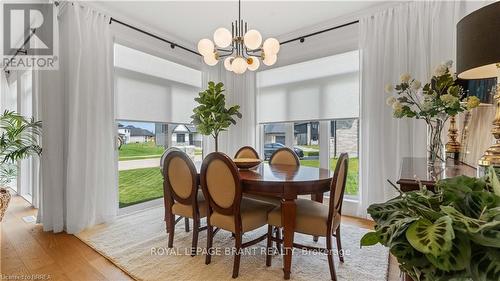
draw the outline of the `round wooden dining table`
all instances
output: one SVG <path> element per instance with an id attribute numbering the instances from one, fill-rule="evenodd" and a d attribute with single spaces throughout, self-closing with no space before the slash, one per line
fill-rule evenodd
<path id="1" fill-rule="evenodd" d="M 328 169 L 319 168 L 304 166 L 282 165 L 271 165 L 267 163 L 263 163 L 254 168 L 246 170 L 240 169 L 239 172 L 242 184 L 243 192 L 249 194 L 272 196 L 281 199 L 281 205 L 282 215 L 284 256 L 283 261 L 284 279 L 290 279 L 296 212 L 296 207 L 295 200 L 300 195 L 311 195 L 311 199 L 319 202 L 323 202 L 323 194 L 329 191 L 331 182 L 334 173 Z M 200 166 L 196 164 L 198 172 L 200 171 Z M 318 237 L 315 237 L 316 242 Z"/>

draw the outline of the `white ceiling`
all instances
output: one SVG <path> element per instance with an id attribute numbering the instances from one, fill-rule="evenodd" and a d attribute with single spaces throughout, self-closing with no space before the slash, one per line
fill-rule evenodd
<path id="1" fill-rule="evenodd" d="M 136 23 L 156 31 L 171 35 L 194 44 L 202 38 L 210 38 L 216 28 L 221 27 L 231 28 L 231 24 L 238 16 L 238 1 L 104 1 L 93 4 L 120 20 L 127 22 Z M 331 19 L 351 14 L 384 3 L 379 1 L 242 1 L 242 19 L 248 22 L 249 28 L 254 28 L 260 31 L 264 38 L 280 36 L 306 27 L 313 26 Z"/>

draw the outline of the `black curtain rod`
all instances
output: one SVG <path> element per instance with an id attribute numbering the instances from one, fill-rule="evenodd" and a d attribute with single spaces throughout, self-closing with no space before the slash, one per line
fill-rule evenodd
<path id="1" fill-rule="evenodd" d="M 326 32 L 330 31 L 344 27 L 358 23 L 359 23 L 359 20 L 355 20 L 357 21 L 354 21 L 340 25 L 322 30 L 305 35 L 281 42 L 280 45 L 282 45 L 299 40 L 302 44 L 305 40 L 305 38 L 313 36 Z"/>
<path id="2" fill-rule="evenodd" d="M 142 33 L 167 43 L 171 45 L 170 46 L 173 50 L 176 46 L 177 47 L 186 51 L 192 53 L 196 55 L 201 56 L 201 54 L 195 51 L 183 46 L 163 38 L 149 32 L 143 30 L 134 26 L 128 24 L 116 19 L 111 17 L 109 23 L 115 22 L 134 30 Z"/>
<path id="3" fill-rule="evenodd" d="M 34 34 L 35 34 L 36 30 L 37 29 L 33 29 L 25 40 L 20 48 L 18 48 L 11 58 L 7 61 L 3 69 L 5 73 L 9 73 L 11 72 L 7 69 L 11 63 L 19 53 L 23 53 L 23 54 L 27 55 L 27 51 L 25 48 L 26 45 Z"/>
<path id="4" fill-rule="evenodd" d="M 196 55 L 201 56 L 201 54 L 195 51 L 183 46 L 146 31 L 116 19 L 112 17 L 110 17 L 109 25 L 110 23 L 115 22 L 134 30 L 162 41 L 168 43 L 172 49 L 179 46 L 179 48 Z M 348 26 L 354 24 L 359 23 L 359 20 L 358 20 L 340 25 L 322 30 L 301 36 L 279 43 L 282 45 L 293 42 L 299 40 L 302 44 L 306 38 L 337 29 Z M 56 0 L 55 4 L 57 7 L 60 3 Z"/>

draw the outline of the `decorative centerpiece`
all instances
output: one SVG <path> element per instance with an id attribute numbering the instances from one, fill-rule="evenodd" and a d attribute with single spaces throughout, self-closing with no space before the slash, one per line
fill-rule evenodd
<path id="1" fill-rule="evenodd" d="M 450 116 L 454 116 L 461 112 L 477 107 L 480 102 L 478 98 L 473 96 L 466 98 L 463 90 L 460 86 L 456 84 L 456 79 L 450 70 L 453 61 L 449 61 L 436 67 L 430 82 L 422 86 L 421 82 L 411 77 L 411 74 L 402 74 L 400 78 L 400 83 L 393 87 L 391 84 L 386 85 L 386 92 L 391 93 L 396 92 L 396 96 L 392 95 L 387 99 L 387 104 L 393 108 L 393 114 L 395 118 L 411 118 L 422 119 L 427 123 L 428 131 L 427 137 L 428 157 L 428 162 L 429 166 L 434 166 L 437 161 L 442 161 L 445 159 L 444 152 L 444 148 L 441 137 L 444 125 Z"/>
<path id="2" fill-rule="evenodd" d="M 226 102 L 224 93 L 224 84 L 220 82 L 216 84 L 211 80 L 208 84 L 208 89 L 199 93 L 199 96 L 194 100 L 200 105 L 193 109 L 194 114 L 191 116 L 193 125 L 196 125 L 198 131 L 204 135 L 210 135 L 214 138 L 215 144 L 215 151 L 218 152 L 218 139 L 220 132 L 226 131 L 232 123 L 234 126 L 236 123 L 235 116 L 241 119 L 242 115 L 239 111 L 240 105 L 235 105 L 229 108 L 226 108 Z"/>
<path id="3" fill-rule="evenodd" d="M 6 188 L 8 184 L 17 177 L 17 161 L 33 156 L 39 156 L 42 150 L 38 143 L 38 138 L 41 133 L 41 122 L 26 118 L 12 111 L 5 111 L 0 117 L 0 220 L 1 222 L 10 201 L 11 196 L 9 192 Z"/>
<path id="4" fill-rule="evenodd" d="M 381 204 L 373 204 L 368 208 L 368 212 L 376 223 L 374 232 L 367 233 L 361 240 L 361 246 L 368 246 L 379 243 L 390 248 L 390 253 L 397 258 L 401 270 L 416 281 L 459 280 L 486 280 L 496 281 L 500 279 L 500 183 L 493 168 L 489 167 L 488 175 L 482 178 L 473 178 L 462 176 L 438 181 L 434 192 L 427 190 L 423 187 L 417 191 L 404 193 L 400 191 L 400 196 Z"/>
<path id="5" fill-rule="evenodd" d="M 240 169 L 249 169 L 255 167 L 261 163 L 262 163 L 262 161 L 261 159 L 249 158 L 237 158 L 233 160 L 236 166 Z"/>

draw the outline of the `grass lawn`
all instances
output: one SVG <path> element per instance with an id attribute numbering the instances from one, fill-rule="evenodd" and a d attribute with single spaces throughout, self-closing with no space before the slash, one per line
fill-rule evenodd
<path id="1" fill-rule="evenodd" d="M 145 143 L 131 143 L 122 145 L 119 151 L 119 161 L 126 160 L 144 159 L 149 158 L 160 158 L 164 151 L 164 149 L 162 146 L 158 146 L 153 142 L 149 142 Z"/>
<path id="2" fill-rule="evenodd" d="M 119 206 L 120 208 L 148 201 L 154 199 L 163 197 L 163 178 L 158 167 L 152 168 L 145 168 L 129 170 L 119 171 Z"/>
<path id="3" fill-rule="evenodd" d="M 349 195 L 354 195 L 358 194 L 359 178 L 358 176 L 359 172 L 359 163 L 358 158 L 349 158 L 349 168 L 347 177 L 346 188 L 345 193 Z M 319 159 L 313 160 L 300 160 L 301 165 L 313 167 L 319 167 Z M 330 158 L 330 167 L 333 171 L 336 168 L 337 158 Z"/>
<path id="4" fill-rule="evenodd" d="M 129 170 L 119 171 L 119 206 L 120 208 L 144 202 L 163 197 L 163 178 L 158 167 L 152 168 L 145 168 Z M 346 186 L 346 194 L 351 195 L 356 195 L 358 192 L 358 158 L 349 158 L 349 168 Z M 301 160 L 301 165 L 315 167 L 319 167 L 319 160 Z M 329 162 L 333 170 L 336 164 L 337 159 L 332 158 Z"/>

